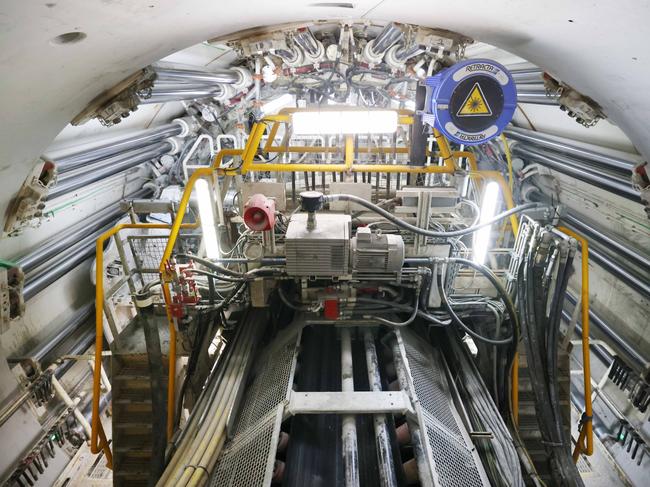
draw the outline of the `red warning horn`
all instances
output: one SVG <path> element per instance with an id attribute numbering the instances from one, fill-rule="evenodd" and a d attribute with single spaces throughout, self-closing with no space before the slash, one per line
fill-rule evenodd
<path id="1" fill-rule="evenodd" d="M 257 231 L 267 231 L 272 229 L 275 223 L 275 201 L 261 194 L 255 194 L 249 198 L 244 207 L 244 213 L 243 217 L 246 225 L 250 230 Z"/>

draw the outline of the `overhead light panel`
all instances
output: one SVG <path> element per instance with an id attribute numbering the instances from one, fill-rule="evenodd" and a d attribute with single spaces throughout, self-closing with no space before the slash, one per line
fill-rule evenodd
<path id="1" fill-rule="evenodd" d="M 203 179 L 199 179 L 195 184 L 195 188 L 198 201 L 199 213 L 203 236 L 206 257 L 209 259 L 215 259 L 220 257 L 219 252 L 219 246 L 214 216 L 214 208 L 211 193 L 210 186 L 207 180 Z"/>
<path id="2" fill-rule="evenodd" d="M 297 112 L 292 114 L 293 132 L 296 135 L 354 134 L 383 133 L 393 133 L 397 130 L 398 116 L 396 111 L 382 110 L 375 110 L 357 111 L 348 110 L 334 111 L 325 110 L 309 112 Z"/>
<path id="3" fill-rule="evenodd" d="M 499 202 L 500 188 L 497 182 L 491 181 L 485 187 L 482 200 L 479 224 L 486 222 L 495 216 Z M 492 225 L 488 225 L 478 230 L 474 233 L 473 244 L 473 261 L 478 264 L 484 264 L 490 242 L 491 236 Z"/>

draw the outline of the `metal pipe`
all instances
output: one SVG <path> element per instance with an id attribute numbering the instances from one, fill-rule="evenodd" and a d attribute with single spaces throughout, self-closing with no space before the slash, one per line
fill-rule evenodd
<path id="1" fill-rule="evenodd" d="M 119 153 L 151 145 L 167 138 L 179 135 L 183 129 L 181 125 L 177 123 L 171 123 L 165 125 L 131 135 L 94 147 L 65 155 L 50 157 L 55 163 L 59 175 L 83 166 L 90 162 L 100 160 Z"/>
<path id="2" fill-rule="evenodd" d="M 217 85 L 213 88 L 205 87 L 188 87 L 176 89 L 164 87 L 158 88 L 154 87 L 151 94 L 152 98 L 178 97 L 178 99 L 217 96 L 223 92 L 223 88 Z M 146 101 L 147 99 L 142 100 Z"/>
<path id="3" fill-rule="evenodd" d="M 517 89 L 517 99 L 518 103 L 525 103 L 543 105 L 558 105 L 558 98 L 555 96 L 549 96 L 544 92 L 533 91 L 529 91 L 525 89 Z"/>
<path id="4" fill-rule="evenodd" d="M 12 357 L 7 360 L 11 363 L 15 363 L 25 358 L 30 358 L 36 362 L 41 363 L 45 357 L 76 332 L 92 316 L 94 309 L 92 301 L 78 309 L 56 333 L 40 343 L 32 349 L 19 357 Z"/>
<path id="5" fill-rule="evenodd" d="M 22 268 L 23 272 L 28 273 L 65 249 L 94 232 L 103 228 L 109 223 L 114 222 L 118 216 L 124 213 L 120 208 L 114 205 L 110 205 L 94 215 L 90 215 L 80 222 L 69 229 L 63 234 L 56 235 L 41 244 L 32 252 L 20 258 L 16 262 Z M 126 197 L 126 199 L 136 198 L 141 190 Z"/>
<path id="6" fill-rule="evenodd" d="M 617 263 L 598 251 L 590 247 L 589 250 L 589 254 L 593 261 L 598 264 L 613 275 L 619 278 L 623 282 L 646 298 L 650 299 L 650 285 L 645 281 L 635 276 L 622 266 Z"/>
<path id="7" fill-rule="evenodd" d="M 616 346 L 643 369 L 648 368 L 649 362 L 626 341 L 608 324 L 590 308 L 589 315 L 590 323 L 594 325 Z M 578 300 L 568 291 L 565 296 L 572 305 L 576 305 Z"/>
<path id="8" fill-rule="evenodd" d="M 379 475 L 380 486 L 385 487 L 394 487 L 398 485 L 394 468 L 391 443 L 385 414 L 375 414 L 373 418 Z M 364 341 L 369 383 L 371 391 L 380 392 L 382 389 L 379 367 L 374 338 L 370 330 L 364 331 Z"/>
<path id="9" fill-rule="evenodd" d="M 61 251 L 54 256 L 51 256 L 51 262 L 63 262 L 80 252 L 82 252 L 90 247 L 99 235 L 113 226 L 119 215 L 115 219 L 109 222 L 98 230 L 73 242 L 61 249 Z M 40 265 L 33 271 L 26 274 L 25 281 L 28 283 L 38 279 L 48 269 L 43 269 L 40 267 L 47 267 L 48 263 L 48 259 L 44 259 Z"/>
<path id="10" fill-rule="evenodd" d="M 597 176 L 604 176 L 609 180 L 613 180 L 624 185 L 628 185 L 631 187 L 629 174 L 613 168 L 602 169 L 593 165 L 588 161 L 577 159 L 539 147 L 526 145 L 526 149 L 533 154 L 547 157 L 564 166 L 580 171 L 585 171 Z M 521 145 L 519 142 L 513 146 Z"/>
<path id="11" fill-rule="evenodd" d="M 294 36 L 294 41 L 308 54 L 312 57 L 317 57 L 321 49 L 320 43 L 316 40 L 311 31 L 307 28 L 299 30 Z"/>
<path id="12" fill-rule="evenodd" d="M 517 71 L 510 71 L 510 75 L 511 74 L 516 84 L 525 84 L 523 85 L 542 83 L 543 81 L 543 72 L 540 70 L 519 70 Z"/>
<path id="13" fill-rule="evenodd" d="M 572 145 L 561 138 L 553 135 L 530 130 L 518 127 L 508 127 L 504 132 L 509 138 L 524 142 L 529 142 L 536 145 L 595 162 L 614 169 L 631 172 L 637 162 L 631 159 L 604 154 L 598 151 L 595 145 L 593 149 L 581 147 L 576 145 Z"/>
<path id="14" fill-rule="evenodd" d="M 375 38 L 371 49 L 373 54 L 378 56 L 383 53 L 402 38 L 404 34 L 393 22 L 387 24 L 376 38 Z"/>
<path id="15" fill-rule="evenodd" d="M 342 418 L 342 431 L 343 453 L 345 472 L 345 487 L 358 487 L 360 482 L 359 476 L 358 453 L 356 422 L 355 415 L 344 415 Z M 341 370 L 342 392 L 354 392 L 353 366 L 350 329 L 345 327 L 340 331 L 341 343 Z"/>
<path id="16" fill-rule="evenodd" d="M 586 167 L 582 170 L 571 167 L 559 162 L 548 155 L 530 149 L 517 144 L 513 149 L 513 153 L 552 169 L 588 183 L 600 188 L 611 192 L 625 198 L 636 202 L 640 202 L 640 198 L 638 192 L 630 185 L 626 185 L 618 181 L 589 172 Z"/>
<path id="17" fill-rule="evenodd" d="M 158 67 L 154 66 L 154 70 L 156 73 L 156 80 L 183 80 L 197 82 L 210 82 L 217 83 L 234 84 L 240 81 L 241 74 L 236 71 L 229 69 L 221 69 L 213 71 L 188 70 Z"/>
<path id="18" fill-rule="evenodd" d="M 54 254 L 57 258 L 58 262 L 37 275 L 29 278 L 23 289 L 23 298 L 27 301 L 85 260 L 91 257 L 94 251 L 93 240 L 87 237 L 83 240 L 88 242 L 88 245 L 82 246 L 78 245 L 74 247 L 74 251 L 69 259 L 60 258 L 60 253 Z M 128 196 L 135 198 L 148 194 L 149 190 L 140 190 Z M 112 222 L 110 222 L 101 229 L 105 231 L 106 226 L 112 226 Z M 94 232 L 91 237 L 96 238 Z M 40 265 L 47 261 L 43 260 Z M 36 262 L 32 259 L 32 263 Z"/>
<path id="19" fill-rule="evenodd" d="M 640 267 L 646 272 L 650 272 L 650 259 L 647 257 L 636 252 L 629 247 L 610 237 L 608 235 L 580 220 L 573 215 L 569 213 L 561 217 L 565 222 L 588 236 L 599 244 L 615 251 L 634 263 L 636 265 Z"/>
<path id="20" fill-rule="evenodd" d="M 173 145 L 167 141 L 163 141 L 153 146 L 138 150 L 134 153 L 116 156 L 102 160 L 100 164 L 92 165 L 91 170 L 78 174 L 72 174 L 60 181 L 47 196 L 47 200 L 49 201 L 66 194 L 118 173 L 123 172 L 143 163 L 161 156 L 173 150 Z"/>
<path id="21" fill-rule="evenodd" d="M 416 44 L 411 44 L 413 45 L 399 47 L 395 52 L 395 57 L 399 62 L 404 62 L 411 58 L 424 52 L 424 49 L 420 48 L 420 46 Z"/>
<path id="22" fill-rule="evenodd" d="M 48 268 L 46 271 L 40 274 L 34 279 L 27 282 L 23 289 L 23 298 L 27 301 L 81 263 L 94 255 L 94 248 L 90 246 L 76 253 L 68 260 L 60 261 L 53 266 Z"/>

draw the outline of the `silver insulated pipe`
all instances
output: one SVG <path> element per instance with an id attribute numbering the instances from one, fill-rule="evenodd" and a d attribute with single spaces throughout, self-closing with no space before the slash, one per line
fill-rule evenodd
<path id="1" fill-rule="evenodd" d="M 371 49 L 373 55 L 378 56 L 384 53 L 392 46 L 403 38 L 403 32 L 393 23 L 388 23 L 378 36 L 373 41 Z"/>
<path id="2" fill-rule="evenodd" d="M 97 161 L 77 171 L 70 171 L 58 179 L 57 183 L 50 191 L 47 196 L 47 200 L 49 201 L 110 176 L 114 175 L 132 168 L 138 165 L 152 160 L 172 151 L 175 146 L 170 142 L 165 140 L 150 146 L 119 154 Z"/>
<path id="3" fill-rule="evenodd" d="M 312 57 L 316 57 L 320 55 L 322 47 L 309 29 L 303 29 L 294 35 L 294 40 L 308 55 Z"/>
<path id="4" fill-rule="evenodd" d="M 181 134 L 183 130 L 182 124 L 174 123 L 170 123 L 165 125 L 144 131 L 94 147 L 60 156 L 47 157 L 55 162 L 59 176 L 65 173 L 82 167 L 88 164 L 114 155 L 120 153 L 144 147 L 150 146 L 167 138 L 176 136 Z"/>
<path id="5" fill-rule="evenodd" d="M 227 69 L 221 69 L 214 71 L 189 70 L 157 67 L 154 66 L 157 81 L 182 81 L 188 83 L 234 84 L 239 82 L 241 77 L 239 73 L 235 70 Z"/>

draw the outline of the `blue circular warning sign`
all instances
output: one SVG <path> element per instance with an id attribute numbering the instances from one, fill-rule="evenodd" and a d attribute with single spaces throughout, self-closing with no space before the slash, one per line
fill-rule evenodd
<path id="1" fill-rule="evenodd" d="M 475 145 L 483 143 L 499 135 L 511 120 L 516 109 L 517 95 L 514 80 L 505 67 L 495 61 L 481 59 L 463 61 L 441 71 L 435 75 L 426 79 L 427 97 L 423 121 L 437 129 L 452 141 L 468 145 Z"/>

